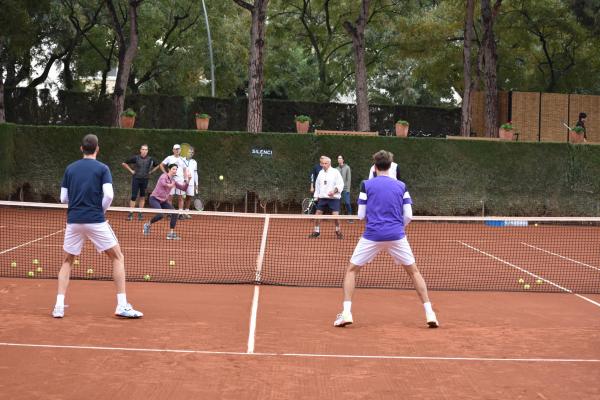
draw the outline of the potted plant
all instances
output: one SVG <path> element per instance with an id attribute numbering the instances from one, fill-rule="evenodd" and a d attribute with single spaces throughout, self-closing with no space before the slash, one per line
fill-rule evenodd
<path id="1" fill-rule="evenodd" d="M 133 109 L 129 108 L 127 109 L 121 113 L 120 120 L 120 127 L 123 128 L 133 128 L 135 123 L 136 113 Z"/>
<path id="2" fill-rule="evenodd" d="M 574 127 L 569 129 L 569 142 L 572 143 L 581 143 L 585 142 L 584 133 L 584 128 L 580 126 L 576 126 Z"/>
<path id="3" fill-rule="evenodd" d="M 307 133 L 309 129 L 310 125 L 311 119 L 309 116 L 303 115 L 299 115 L 295 117 L 295 120 L 297 133 Z"/>
<path id="4" fill-rule="evenodd" d="M 195 118 L 197 130 L 199 130 L 203 131 L 207 130 L 209 125 L 210 115 L 209 115 L 205 113 L 195 113 Z"/>
<path id="5" fill-rule="evenodd" d="M 513 140 L 514 138 L 514 131 L 513 133 L 514 128 L 511 121 L 508 121 L 508 122 L 501 125 L 499 129 L 499 138 L 502 140 Z"/>
<path id="6" fill-rule="evenodd" d="M 395 130 L 396 136 L 401 137 L 406 137 L 408 136 L 409 126 L 409 121 L 399 119 L 395 124 Z"/>

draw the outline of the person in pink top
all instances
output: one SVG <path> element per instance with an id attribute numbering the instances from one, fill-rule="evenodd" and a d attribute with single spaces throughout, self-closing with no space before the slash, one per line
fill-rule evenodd
<path id="1" fill-rule="evenodd" d="M 177 173 L 178 168 L 178 164 L 171 164 L 167 166 L 167 171 L 160 176 L 154 189 L 149 198 L 149 203 L 152 208 L 163 209 L 175 209 L 169 201 L 169 196 L 172 189 L 175 188 L 185 191 L 187 189 L 189 181 L 189 173 L 184 178 L 183 183 L 175 180 L 174 177 Z M 178 214 L 173 213 L 170 217 L 170 230 L 167 236 L 167 240 L 178 240 L 182 238 L 175 233 Z M 149 235 L 152 224 L 161 220 L 164 216 L 164 214 L 157 214 L 148 222 L 144 224 L 143 231 L 144 235 Z"/>

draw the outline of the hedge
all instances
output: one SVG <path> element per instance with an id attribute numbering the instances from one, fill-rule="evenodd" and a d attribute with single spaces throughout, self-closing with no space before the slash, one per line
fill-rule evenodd
<path id="1" fill-rule="evenodd" d="M 569 215 L 596 216 L 600 205 L 600 146 L 559 143 L 545 143 L 465 141 L 425 138 L 322 136 L 272 133 L 252 134 L 237 132 L 200 132 L 192 130 L 159 130 L 82 127 L 32 126 L 5 124 L 0 126 L 0 198 L 16 200 L 20 196 L 33 201 L 57 201 L 60 181 L 66 165 L 80 157 L 79 142 L 85 134 L 92 132 L 99 136 L 100 144 L 99 160 L 107 164 L 112 170 L 116 195 L 114 205 L 128 205 L 131 176 L 120 164 L 131 155 L 136 154 L 141 143 L 147 143 L 153 156 L 160 160 L 169 155 L 173 144 L 187 142 L 196 148 L 203 199 L 216 207 L 222 203 L 242 205 L 248 193 L 262 202 L 279 205 L 279 210 L 296 209 L 301 200 L 309 195 L 309 173 L 321 154 L 330 155 L 335 166 L 337 155 L 342 154 L 352 169 L 352 194 L 355 199 L 360 181 L 366 178 L 371 164 L 371 155 L 382 148 L 392 151 L 400 167 L 400 176 L 407 184 L 414 201 L 416 214 L 433 215 L 480 215 L 484 206 L 487 215 Z M 272 158 L 251 155 L 252 147 L 272 150 Z"/>

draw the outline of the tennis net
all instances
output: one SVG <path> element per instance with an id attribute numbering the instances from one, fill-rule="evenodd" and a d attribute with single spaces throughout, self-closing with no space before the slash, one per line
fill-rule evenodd
<path id="1" fill-rule="evenodd" d="M 130 220 L 131 208 L 111 208 L 106 214 L 125 255 L 126 272 L 128 281 L 204 283 L 235 283 L 322 287 L 341 287 L 345 271 L 354 248 L 364 229 L 364 223 L 353 216 L 338 217 L 344 239 L 338 239 L 335 233 L 333 216 L 322 216 L 319 238 L 309 238 L 316 216 L 298 215 L 203 212 L 188 211 L 189 218 L 179 219 L 175 230 L 180 240 L 167 240 L 170 216 L 178 211 L 161 211 L 167 217 L 152 225 L 149 236 L 143 233 L 143 225 L 160 211 L 153 209 L 135 209 Z M 415 217 L 407 230 L 407 236 L 415 255 L 417 264 L 431 290 L 453 290 L 600 293 L 600 218 Z M 0 277 L 56 278 L 63 259 L 62 245 L 66 223 L 66 206 L 57 204 L 6 202 L 0 203 Z M 367 288 L 412 288 L 412 282 L 400 266 L 395 266 L 390 255 L 380 254 L 358 275 L 357 286 Z M 73 279 L 112 280 L 112 269 L 107 257 L 97 252 L 88 240 L 72 268 Z"/>

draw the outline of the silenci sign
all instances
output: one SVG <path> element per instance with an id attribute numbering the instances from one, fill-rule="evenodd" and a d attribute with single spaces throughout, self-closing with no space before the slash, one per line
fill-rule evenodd
<path id="1" fill-rule="evenodd" d="M 251 155 L 257 157 L 263 157 L 272 158 L 273 154 L 273 153 L 272 149 L 266 148 L 253 147 L 251 150 Z"/>

